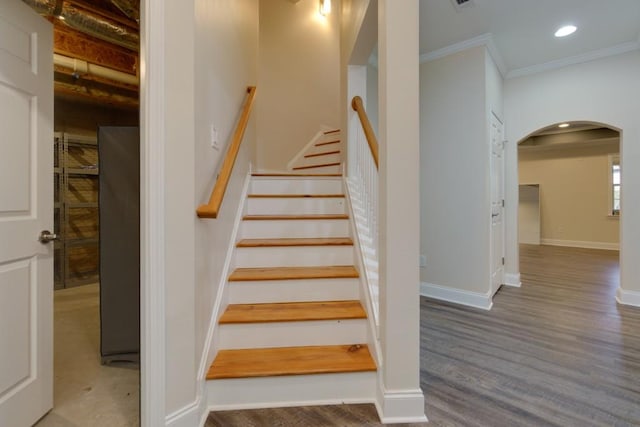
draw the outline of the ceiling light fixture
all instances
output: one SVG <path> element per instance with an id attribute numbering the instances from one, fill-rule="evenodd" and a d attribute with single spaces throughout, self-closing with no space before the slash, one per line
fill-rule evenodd
<path id="1" fill-rule="evenodd" d="M 554 35 L 559 38 L 567 36 L 573 34 L 577 29 L 577 27 L 573 25 L 567 25 L 560 28 L 556 31 Z"/>
<path id="2" fill-rule="evenodd" d="M 325 16 L 327 16 L 331 11 L 331 0 L 319 0 L 319 11 L 320 15 Z"/>
<path id="3" fill-rule="evenodd" d="M 561 128 L 567 128 L 571 125 L 568 123 L 561 123 L 563 124 L 559 124 L 558 127 Z"/>

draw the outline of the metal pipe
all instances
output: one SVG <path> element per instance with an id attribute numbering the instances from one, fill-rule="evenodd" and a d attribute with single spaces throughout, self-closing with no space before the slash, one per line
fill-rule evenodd
<path id="1" fill-rule="evenodd" d="M 62 0 L 22 0 L 41 15 L 59 18 L 64 24 L 74 29 L 108 42 L 136 51 L 139 49 L 139 34 L 127 27 L 111 20 L 77 7 Z"/>
<path id="2" fill-rule="evenodd" d="M 54 64 L 60 66 L 71 69 L 81 75 L 84 74 L 88 74 L 132 85 L 139 85 L 138 77 L 122 72 L 98 65 L 89 63 L 83 60 L 72 58 L 54 53 Z"/>

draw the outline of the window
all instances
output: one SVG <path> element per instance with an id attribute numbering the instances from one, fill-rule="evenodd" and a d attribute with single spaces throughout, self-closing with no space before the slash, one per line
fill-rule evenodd
<path id="1" fill-rule="evenodd" d="M 610 193 L 611 194 L 610 201 L 610 214 L 615 216 L 620 215 L 620 210 L 621 204 L 620 200 L 621 188 L 621 169 L 620 164 L 619 155 L 610 155 L 609 158 Z"/>

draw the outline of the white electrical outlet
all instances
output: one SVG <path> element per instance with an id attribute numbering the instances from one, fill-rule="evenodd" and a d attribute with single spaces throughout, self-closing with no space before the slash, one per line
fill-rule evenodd
<path id="1" fill-rule="evenodd" d="M 211 124 L 210 129 L 210 139 L 211 147 L 214 149 L 219 150 L 220 148 L 219 143 L 218 130 L 215 126 L 215 125 Z"/>
<path id="2" fill-rule="evenodd" d="M 426 255 L 422 254 L 420 256 L 420 267 L 426 267 Z"/>

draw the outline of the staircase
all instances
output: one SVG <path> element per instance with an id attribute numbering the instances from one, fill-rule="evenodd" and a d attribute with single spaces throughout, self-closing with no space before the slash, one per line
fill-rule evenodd
<path id="1" fill-rule="evenodd" d="M 291 171 L 295 173 L 334 174 L 340 174 L 343 160 L 341 135 L 340 130 L 330 130 L 322 132 L 310 145 L 305 147 L 302 151 L 290 165 Z"/>
<path id="2" fill-rule="evenodd" d="M 372 340 L 360 280 L 342 178 L 339 174 L 317 172 L 323 175 L 254 175 L 250 183 L 241 225 L 226 290 L 228 304 L 219 317 L 216 338 L 218 352 L 207 374 L 207 394 L 211 409 L 220 409 L 373 401 L 376 385 L 376 364 L 367 344 Z"/>

